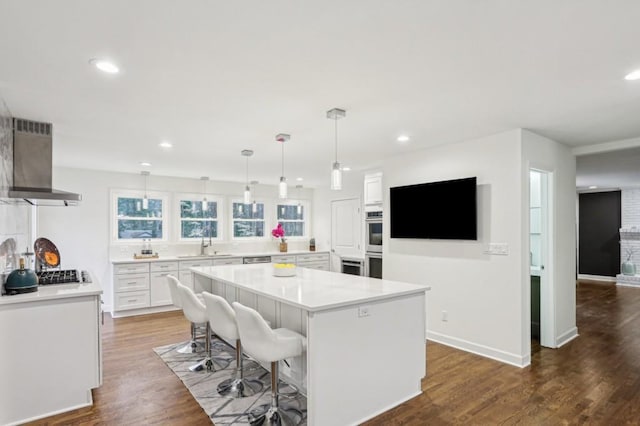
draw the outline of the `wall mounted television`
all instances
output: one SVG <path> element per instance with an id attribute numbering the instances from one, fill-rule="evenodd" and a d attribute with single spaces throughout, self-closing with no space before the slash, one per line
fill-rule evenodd
<path id="1" fill-rule="evenodd" d="M 395 187 L 390 188 L 390 238 L 396 238 L 466 240 L 477 240 L 477 200 L 476 177 L 442 181 Z"/>

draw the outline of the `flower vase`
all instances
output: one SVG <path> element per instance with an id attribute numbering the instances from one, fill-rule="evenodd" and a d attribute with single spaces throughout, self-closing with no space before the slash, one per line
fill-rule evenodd
<path id="1" fill-rule="evenodd" d="M 280 242 L 279 245 L 279 251 L 282 252 L 287 252 L 288 246 L 286 242 Z"/>
<path id="2" fill-rule="evenodd" d="M 631 276 L 635 275 L 636 270 L 635 265 L 632 261 L 626 261 L 622 263 L 622 266 L 621 271 L 623 275 L 627 275 Z"/>

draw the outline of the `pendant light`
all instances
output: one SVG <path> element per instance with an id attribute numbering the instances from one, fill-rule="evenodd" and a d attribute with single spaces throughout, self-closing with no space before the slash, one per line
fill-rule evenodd
<path id="1" fill-rule="evenodd" d="M 346 117 L 346 111 L 342 109 L 337 108 L 333 108 L 326 113 L 327 118 L 335 120 L 335 160 L 332 167 L 331 180 L 331 190 L 342 190 L 342 171 L 340 165 L 338 161 L 338 130 L 337 121 L 342 118 Z"/>
<path id="2" fill-rule="evenodd" d="M 142 202 L 142 209 L 147 210 L 148 208 L 147 186 L 148 177 L 151 173 L 148 171 L 141 171 L 141 173 L 144 177 L 144 196 Z"/>
<path id="3" fill-rule="evenodd" d="M 241 154 L 246 157 L 246 183 L 244 192 L 243 197 L 244 204 L 251 204 L 251 192 L 249 184 L 249 157 L 250 157 L 255 153 L 251 150 L 246 149 L 241 151 Z"/>
<path id="4" fill-rule="evenodd" d="M 202 182 L 203 180 L 203 191 L 202 208 L 203 216 L 204 218 L 204 213 L 208 208 L 208 201 L 206 196 L 207 188 L 207 182 L 210 178 L 206 176 L 203 176 L 200 178 Z"/>
<path id="5" fill-rule="evenodd" d="M 287 189 L 288 191 L 287 185 L 286 178 L 284 174 L 284 143 L 290 139 L 290 135 L 286 134 L 276 134 L 276 140 L 282 144 L 282 172 L 278 188 L 279 196 L 280 199 L 287 199 Z"/>
<path id="6" fill-rule="evenodd" d="M 257 211 L 257 203 L 255 199 L 254 199 L 252 203 L 252 212 L 254 215 Z M 259 183 L 259 181 L 255 180 L 253 180 L 250 182 L 252 186 L 258 185 Z"/>
<path id="7" fill-rule="evenodd" d="M 304 186 L 300 185 L 296 185 L 296 195 L 298 199 L 297 210 L 297 214 L 300 215 L 302 214 L 302 205 L 300 199 L 300 189 Z"/>

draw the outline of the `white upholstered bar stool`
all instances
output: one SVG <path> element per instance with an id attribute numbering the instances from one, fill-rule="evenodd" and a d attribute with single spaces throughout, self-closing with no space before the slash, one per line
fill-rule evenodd
<path id="1" fill-rule="evenodd" d="M 244 377 L 244 370 L 242 345 L 236 321 L 236 314 L 225 298 L 207 292 L 203 292 L 202 294 L 206 306 L 209 323 L 213 332 L 223 339 L 235 342 L 236 348 L 236 370 L 235 377 L 227 379 L 220 383 L 217 388 L 219 394 L 225 396 L 231 396 L 235 398 L 239 398 L 251 396 L 262 390 L 263 386 L 262 381 L 255 379 L 248 379 Z"/>
<path id="2" fill-rule="evenodd" d="M 306 349 L 306 338 L 300 334 L 285 328 L 271 329 L 266 322 L 258 312 L 237 302 L 233 302 L 232 306 L 235 311 L 239 334 L 244 347 L 249 354 L 258 361 L 271 363 L 271 393 L 272 399 L 271 404 L 265 404 L 251 411 L 251 413 L 263 413 L 250 420 L 251 424 L 286 425 L 293 425 L 297 424 L 288 412 L 294 412 L 302 419 L 302 413 L 298 410 L 279 403 L 278 385 L 279 381 L 279 360 L 300 356 Z"/>
<path id="3" fill-rule="evenodd" d="M 206 311 L 206 306 L 202 303 L 191 289 L 179 283 L 178 288 L 183 311 L 186 318 L 193 323 L 206 323 L 205 348 L 206 355 L 203 359 L 193 366 L 189 367 L 190 371 L 199 371 L 205 368 L 210 371 L 215 371 L 214 362 L 223 367 L 223 369 L 228 366 L 232 359 L 219 356 L 211 356 L 211 330 Z"/>
<path id="4" fill-rule="evenodd" d="M 177 307 L 182 309 L 182 305 L 180 293 L 178 289 L 178 285 L 182 283 L 173 275 L 170 274 L 166 276 L 168 283 L 172 304 Z M 191 321 L 191 342 L 181 348 L 177 349 L 177 352 L 182 353 L 194 353 L 205 348 L 202 343 L 197 341 L 196 330 L 197 332 L 197 325 Z"/>

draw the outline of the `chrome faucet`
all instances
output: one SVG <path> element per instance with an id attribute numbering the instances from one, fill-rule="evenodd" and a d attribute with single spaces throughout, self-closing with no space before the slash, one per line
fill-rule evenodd
<path id="1" fill-rule="evenodd" d="M 205 249 L 205 248 L 210 247 L 212 246 L 211 233 L 210 225 L 209 224 L 208 231 L 208 235 L 209 239 L 208 243 L 205 243 L 204 231 L 202 234 L 200 250 L 200 255 L 204 256 L 205 254 L 206 256 Z"/>

